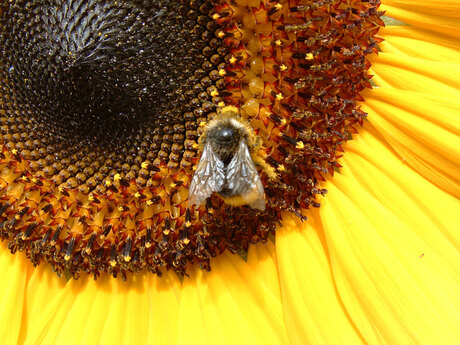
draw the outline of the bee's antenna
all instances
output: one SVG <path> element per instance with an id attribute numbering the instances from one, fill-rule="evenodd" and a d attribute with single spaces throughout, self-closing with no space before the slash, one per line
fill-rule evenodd
<path id="1" fill-rule="evenodd" d="M 202 101 L 202 103 L 205 103 L 211 105 L 216 108 L 220 108 L 220 107 L 219 105 L 209 101 Z"/>

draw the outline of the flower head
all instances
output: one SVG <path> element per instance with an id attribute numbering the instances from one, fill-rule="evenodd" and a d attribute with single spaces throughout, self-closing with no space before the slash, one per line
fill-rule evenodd
<path id="1" fill-rule="evenodd" d="M 341 171 L 320 185 L 329 191 L 320 208 L 309 211 L 309 221 L 301 223 L 295 216 L 283 217 L 283 226 L 277 229 L 275 242 L 250 247 L 246 262 L 227 253 L 213 259 L 211 272 L 192 270 L 182 284 L 168 272 L 161 278 L 146 274 L 129 275 L 128 282 L 102 277 L 97 281 L 83 277 L 78 280 L 58 280 L 46 265 L 34 268 L 20 255 L 11 255 L 4 244 L 0 253 L 0 272 L 4 285 L 1 290 L 0 333 L 6 343 L 159 343 L 195 343 L 344 344 L 454 344 L 459 342 L 458 317 L 459 304 L 458 239 L 460 181 L 458 133 L 460 44 L 459 39 L 458 2 L 404 1 L 383 0 L 383 8 L 388 16 L 398 18 L 380 32 L 386 41 L 379 45 L 382 52 L 371 58 L 373 79 L 378 87 L 364 93 L 363 111 L 369 114 L 360 133 L 344 146 L 346 153 L 339 161 Z M 235 0 L 237 4 L 253 4 L 252 0 Z"/>
<path id="2" fill-rule="evenodd" d="M 34 264 L 49 261 L 57 273 L 68 272 L 75 277 L 82 271 L 98 276 L 101 271 L 125 277 L 127 272 L 146 270 L 160 274 L 165 267 L 183 275 L 188 264 L 199 264 L 201 268 L 210 270 L 210 258 L 227 250 L 246 255 L 250 243 L 266 242 L 287 211 L 305 220 L 304 210 L 321 205 L 319 198 L 327 192 L 318 184 L 340 167 L 336 160 L 342 155 L 342 146 L 367 116 L 356 102 L 362 100 L 361 91 L 370 86 L 368 54 L 377 52 L 377 32 L 382 23 L 379 2 L 343 1 L 297 2 L 161 1 L 153 3 L 107 3 L 99 1 L 57 1 L 53 6 L 40 0 L 29 2 L 19 0 L 2 4 L 3 97 L 12 100 L 4 105 L 1 173 L 4 193 L 1 197 L 2 236 L 8 239 L 11 252 L 24 251 Z M 257 211 L 249 206 L 233 207 L 216 195 L 210 196 L 203 207 L 195 207 L 186 200 L 190 182 L 200 154 L 198 139 L 219 110 L 220 104 L 236 106 L 248 127 L 247 133 L 254 131 L 259 143 L 253 157 L 260 167 L 267 205 Z"/>

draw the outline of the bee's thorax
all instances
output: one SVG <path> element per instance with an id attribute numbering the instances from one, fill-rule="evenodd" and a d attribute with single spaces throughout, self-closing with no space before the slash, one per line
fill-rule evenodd
<path id="1" fill-rule="evenodd" d="M 243 136 L 240 129 L 228 124 L 215 126 L 207 132 L 207 141 L 209 141 L 212 147 L 213 151 L 224 163 L 226 165 L 230 162 L 238 148 L 239 143 Z"/>

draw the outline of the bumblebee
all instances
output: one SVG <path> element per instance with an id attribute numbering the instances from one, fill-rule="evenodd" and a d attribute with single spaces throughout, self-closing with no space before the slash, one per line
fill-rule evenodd
<path id="1" fill-rule="evenodd" d="M 238 108 L 232 106 L 228 106 L 221 109 L 217 117 L 207 124 L 199 140 L 202 153 L 189 189 L 189 203 L 199 206 L 215 192 L 227 203 L 234 206 L 248 205 L 256 209 L 265 210 L 265 197 L 264 188 L 255 164 L 257 164 L 266 172 L 270 179 L 277 175 L 258 154 L 261 143 L 260 137 L 255 136 L 252 129 L 246 121 L 240 117 Z"/>

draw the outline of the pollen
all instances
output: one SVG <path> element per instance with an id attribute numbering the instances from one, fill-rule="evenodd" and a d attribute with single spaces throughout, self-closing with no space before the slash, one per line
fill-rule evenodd
<path id="1" fill-rule="evenodd" d="M 343 154 L 341 147 L 357 130 L 366 116 L 357 102 L 362 100 L 361 91 L 371 87 L 367 56 L 378 51 L 378 30 L 383 24 L 378 1 L 339 0 L 327 1 L 195 0 L 172 0 L 109 2 L 101 0 L 55 0 L 52 5 L 42 0 L 13 0 L 0 2 L 0 222 L 0 238 L 7 241 L 11 253 L 22 252 L 36 265 L 47 261 L 57 274 L 77 277 L 84 272 L 98 278 L 102 273 L 124 278 L 131 272 L 148 271 L 160 275 L 167 269 L 182 275 L 194 267 L 210 270 L 213 257 L 225 252 L 246 253 L 251 244 L 268 241 L 287 211 L 305 220 L 309 208 L 319 206 L 325 192 L 318 185 L 340 167 L 336 160 Z M 204 205 L 197 207 L 188 204 L 188 188 L 203 149 L 201 136 L 206 127 L 224 106 L 236 107 L 247 126 L 257 134 L 260 174 L 266 193 L 266 211 L 228 205 L 215 194 Z"/>

